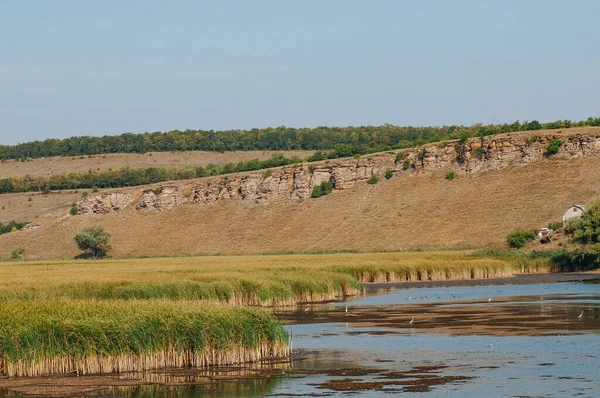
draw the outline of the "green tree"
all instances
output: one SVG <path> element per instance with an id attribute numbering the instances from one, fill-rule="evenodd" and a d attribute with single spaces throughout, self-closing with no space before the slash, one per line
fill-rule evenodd
<path id="1" fill-rule="evenodd" d="M 588 208 L 582 214 L 579 218 L 569 220 L 565 229 L 567 233 L 573 233 L 573 242 L 584 244 L 595 244 L 600 243 L 600 198 L 599 198 L 592 201 Z"/>
<path id="2" fill-rule="evenodd" d="M 94 259 L 104 257 L 111 248 L 109 241 L 111 236 L 110 233 L 106 232 L 102 225 L 93 225 L 84 228 L 74 235 L 74 239 L 79 249 L 83 251 L 88 255 L 91 255 Z"/>

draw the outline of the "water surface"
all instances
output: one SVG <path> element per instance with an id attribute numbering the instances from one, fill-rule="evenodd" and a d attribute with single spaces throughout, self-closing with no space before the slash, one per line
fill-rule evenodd
<path id="1" fill-rule="evenodd" d="M 570 282 L 529 285 L 413 288 L 366 288 L 363 296 L 350 302 L 306 306 L 277 312 L 294 338 L 292 360 L 242 366 L 203 369 L 174 369 L 119 376 L 119 380 L 134 384 L 77 394 L 73 396 L 140 397 L 181 397 L 328 396 L 361 397 L 406 395 L 419 392 L 421 397 L 596 397 L 600 396 L 600 284 Z M 13 392 L 3 391 L 0 397 L 19 396 Z M 62 377 L 61 382 L 78 379 Z"/>

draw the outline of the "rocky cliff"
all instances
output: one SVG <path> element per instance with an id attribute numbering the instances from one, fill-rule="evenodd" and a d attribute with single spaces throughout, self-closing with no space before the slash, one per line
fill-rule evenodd
<path id="1" fill-rule="evenodd" d="M 309 198 L 314 187 L 324 182 L 331 182 L 337 191 L 349 189 L 355 184 L 366 181 L 374 174 L 382 178 L 388 169 L 392 171 L 392 178 L 403 178 L 412 174 L 429 172 L 441 169 L 455 170 L 460 175 L 531 163 L 544 159 L 551 138 L 561 140 L 562 144 L 554 157 L 569 158 L 600 155 L 600 134 L 571 134 L 567 131 L 541 135 L 529 134 L 516 134 L 472 139 L 465 142 L 453 141 L 402 150 L 379 153 L 360 157 L 333 160 L 240 174 L 227 175 L 197 180 L 165 183 L 149 188 L 124 189 L 90 195 L 78 203 L 78 214 L 107 214 L 131 207 L 139 211 L 164 211 L 188 203 L 194 205 L 206 205 L 217 201 L 240 200 L 260 201 L 277 200 L 297 200 Z"/>

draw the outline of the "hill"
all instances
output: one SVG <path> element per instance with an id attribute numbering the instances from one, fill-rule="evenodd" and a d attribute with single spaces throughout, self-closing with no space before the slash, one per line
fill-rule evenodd
<path id="1" fill-rule="evenodd" d="M 559 220 L 564 209 L 572 203 L 586 203 L 600 193 L 600 186 L 594 183 L 600 179 L 600 128 L 513 134 L 466 141 L 456 141 L 407 150 L 303 165 L 299 168 L 285 167 L 266 172 L 253 172 L 145 187 L 101 192 L 78 202 L 78 216 L 68 216 L 69 205 L 34 220 L 38 227 L 0 236 L 0 257 L 6 257 L 14 247 L 23 246 L 29 258 L 67 258 L 79 253 L 72 240 L 74 233 L 86 225 L 100 223 L 113 235 L 114 257 L 234 253 L 257 254 L 267 252 L 346 250 L 375 251 L 492 246 L 503 244 L 505 235 L 515 227 L 534 228 Z M 313 188 L 329 180 L 336 188 L 329 196 L 310 198 Z M 557 155 L 546 154 L 553 139 L 561 142 Z M 367 184 L 372 175 L 380 176 L 377 184 Z M 456 171 L 456 179 L 445 178 L 449 171 Z M 383 177 L 390 169 L 392 174 L 390 180 Z"/>
<path id="2" fill-rule="evenodd" d="M 14 160 L 3 160 L 0 169 L 0 178 L 32 176 L 32 177 L 47 176 L 64 173 L 96 171 L 106 171 L 110 169 L 125 168 L 171 167 L 196 166 L 205 167 L 210 164 L 221 165 L 256 159 L 265 160 L 276 154 L 283 154 L 287 157 L 295 157 L 306 158 L 314 153 L 314 151 L 264 151 L 241 151 L 219 152 L 197 151 L 171 152 L 151 152 L 143 154 L 129 153 L 59 157 L 61 156 L 30 159 L 24 161 Z"/>

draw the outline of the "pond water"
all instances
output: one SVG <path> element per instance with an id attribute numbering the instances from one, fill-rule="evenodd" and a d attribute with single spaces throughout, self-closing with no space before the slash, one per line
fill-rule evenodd
<path id="1" fill-rule="evenodd" d="M 307 306 L 277 313 L 293 336 L 293 358 L 289 361 L 265 363 L 255 365 L 201 370 L 164 370 L 143 375 L 144 384 L 140 384 L 139 375 L 122 375 L 120 379 L 130 377 L 135 385 L 116 387 L 76 396 L 113 397 L 244 397 L 349 396 L 368 397 L 406 395 L 419 391 L 421 397 L 600 397 L 600 284 L 576 282 L 547 284 L 405 289 L 389 288 L 365 289 L 365 295 L 349 302 Z M 19 394 L 3 391 L 0 397 L 15 397 Z"/>

